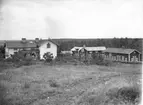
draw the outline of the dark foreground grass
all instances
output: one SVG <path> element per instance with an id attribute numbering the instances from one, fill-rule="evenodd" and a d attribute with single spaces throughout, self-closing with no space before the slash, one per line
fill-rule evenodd
<path id="1" fill-rule="evenodd" d="M 6 91 L 7 91 L 5 86 L 1 83 L 0 84 L 0 105 L 11 105 L 9 104 L 8 103 L 6 99 Z"/>
<path id="2" fill-rule="evenodd" d="M 114 88 L 109 89 L 106 93 L 105 91 L 107 90 L 103 89 L 101 92 L 97 93 L 96 91 L 96 93 L 92 92 L 88 93 L 80 99 L 77 103 L 77 105 L 139 105 L 140 103 L 141 91 L 138 87 L 132 86 L 130 87 Z"/>
<path id="3" fill-rule="evenodd" d="M 123 104 L 127 105 L 131 104 L 129 105 L 137 105 L 141 102 L 139 102 L 141 95 L 141 90 L 137 87 L 134 86 L 130 87 L 123 87 L 119 89 L 115 88 L 109 90 L 106 95 L 107 95 L 108 99 L 106 102 L 109 103 L 120 104 L 124 103 Z"/>

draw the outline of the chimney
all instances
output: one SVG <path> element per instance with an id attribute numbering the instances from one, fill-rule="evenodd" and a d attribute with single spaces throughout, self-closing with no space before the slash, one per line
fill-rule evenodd
<path id="1" fill-rule="evenodd" d="M 85 46 L 87 45 L 83 45 L 83 48 L 87 47 Z"/>
<path id="2" fill-rule="evenodd" d="M 22 42 L 25 43 L 26 42 L 26 38 L 22 38 Z"/>

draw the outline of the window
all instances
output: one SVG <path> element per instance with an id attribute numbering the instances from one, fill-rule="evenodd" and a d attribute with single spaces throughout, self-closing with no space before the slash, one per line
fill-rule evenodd
<path id="1" fill-rule="evenodd" d="M 50 48 L 50 43 L 48 43 L 47 46 L 47 48 Z"/>

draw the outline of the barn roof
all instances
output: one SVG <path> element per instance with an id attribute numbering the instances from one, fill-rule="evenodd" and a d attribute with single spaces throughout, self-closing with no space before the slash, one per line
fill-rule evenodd
<path id="1" fill-rule="evenodd" d="M 106 47 L 102 46 L 98 46 L 100 47 L 84 47 L 86 48 L 82 47 L 75 47 L 71 49 L 71 51 L 75 51 L 77 49 L 79 51 L 83 48 L 87 50 L 88 51 L 101 51 L 106 49 Z"/>
<path id="2" fill-rule="evenodd" d="M 101 51 L 106 50 L 106 47 L 102 46 L 98 47 L 86 47 L 84 48 L 88 51 Z"/>
<path id="3" fill-rule="evenodd" d="M 140 52 L 135 49 L 131 49 L 119 48 L 108 48 L 103 52 L 115 53 L 128 54 L 133 53 L 131 52 L 136 51 L 140 53 Z"/>
<path id="4" fill-rule="evenodd" d="M 73 51 L 75 51 L 80 49 L 81 48 L 83 47 L 74 47 L 70 50 Z"/>

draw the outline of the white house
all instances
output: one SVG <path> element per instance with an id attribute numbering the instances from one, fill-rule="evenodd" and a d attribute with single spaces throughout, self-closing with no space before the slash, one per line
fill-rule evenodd
<path id="1" fill-rule="evenodd" d="M 40 41 L 37 37 L 35 40 L 27 40 L 24 38 L 21 39 L 23 40 L 12 40 L 6 41 L 5 54 L 6 58 L 7 58 L 14 54 L 14 53 L 19 51 L 22 50 L 29 52 L 33 54 L 35 54 L 35 56 L 38 54 L 40 54 L 40 59 L 44 59 L 43 58 L 44 53 L 48 52 L 52 53 L 54 58 L 58 55 L 57 54 L 58 44 L 57 44 L 50 39 L 44 40 L 40 39 Z M 39 51 L 37 54 L 37 49 L 39 49 Z"/>
<path id="2" fill-rule="evenodd" d="M 40 53 L 40 58 L 43 59 L 43 57 L 44 53 L 48 52 L 52 53 L 54 58 L 56 58 L 57 54 L 58 45 L 54 42 L 51 40 L 43 40 L 40 45 L 39 47 Z"/>

